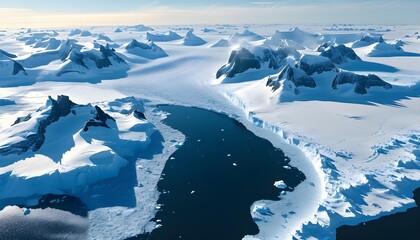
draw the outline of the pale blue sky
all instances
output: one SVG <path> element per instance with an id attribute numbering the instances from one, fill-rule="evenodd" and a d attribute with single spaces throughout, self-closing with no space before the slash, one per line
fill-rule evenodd
<path id="1" fill-rule="evenodd" d="M 12 24 L 35 24 L 51 24 L 60 25 L 60 18 L 68 24 L 76 19 L 80 19 L 79 25 L 98 24 L 102 21 L 104 25 L 130 24 L 135 21 L 144 21 L 149 24 L 167 24 L 176 23 L 180 24 L 223 23 L 297 23 L 301 24 L 308 23 L 356 23 L 379 24 L 420 24 L 420 0 L 402 0 L 398 1 L 390 0 L 355 0 L 351 1 L 337 0 L 320 0 L 316 1 L 302 0 L 181 0 L 153 0 L 149 1 L 137 0 L 0 0 L 0 23 L 5 25 Z M 106 18 L 106 14 L 111 14 L 114 19 Z M 24 16 L 31 16 L 32 20 L 28 19 Z M 84 17 L 76 17 L 82 13 Z"/>

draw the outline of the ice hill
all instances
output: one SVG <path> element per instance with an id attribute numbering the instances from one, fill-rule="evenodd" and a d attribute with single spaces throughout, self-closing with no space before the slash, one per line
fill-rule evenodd
<path id="1" fill-rule="evenodd" d="M 365 34 L 362 38 L 352 43 L 351 46 L 352 48 L 356 48 L 363 47 L 376 43 L 383 43 L 384 41 L 384 40 L 381 35 L 377 35 Z"/>
<path id="2" fill-rule="evenodd" d="M 12 126 L 0 132 L 0 155 L 2 159 L 0 163 L 0 199 L 31 196 L 37 193 L 41 195 L 51 193 L 61 194 L 65 192 L 76 194 L 83 189 L 85 185 L 118 175 L 120 169 L 130 161 L 135 160 L 138 153 L 147 148 L 150 141 L 151 134 L 156 131 L 153 125 L 146 120 L 141 112 L 142 108 L 142 103 L 133 98 L 120 99 L 97 106 L 76 104 L 67 97 L 62 95 L 55 100 L 50 97 L 44 106 L 38 110 L 24 117 L 18 118 Z"/>
<path id="3" fill-rule="evenodd" d="M 85 51 L 81 51 L 75 48 L 71 49 L 60 67 L 55 74 L 59 77 L 65 74 L 67 78 L 72 78 L 79 79 L 84 77 L 88 78 L 92 78 L 98 75 L 107 75 L 112 74 L 111 78 L 124 74 L 128 71 L 129 67 L 127 63 L 120 57 L 116 54 L 114 49 L 112 49 L 108 44 L 105 46 L 100 45 L 100 50 L 92 49 Z"/>
<path id="4" fill-rule="evenodd" d="M 242 32 L 244 33 L 235 33 L 227 39 L 222 39 L 217 42 L 210 47 L 230 47 L 239 44 L 243 42 L 251 42 L 258 41 L 266 39 L 265 38 L 247 29 Z"/>
<path id="5" fill-rule="evenodd" d="M 87 49 L 77 43 L 77 40 L 68 39 L 67 41 L 62 41 L 60 46 L 56 49 L 51 50 L 47 49 L 44 50 L 19 59 L 23 66 L 28 68 L 45 67 L 49 70 L 44 72 L 42 68 L 36 71 L 40 71 L 43 73 L 38 76 L 37 80 L 43 80 L 45 79 L 57 81 L 66 80 L 91 81 L 95 81 L 100 78 L 109 79 L 119 78 L 125 76 L 129 68 L 128 64 L 120 57 L 116 53 L 114 49 L 108 44 L 105 45 L 97 44 L 98 48 Z M 64 75 L 67 79 L 61 79 Z"/>
<path id="6" fill-rule="evenodd" d="M 411 55 L 410 53 L 406 53 L 401 47 L 401 43 L 397 42 L 397 43 L 378 42 L 371 45 L 367 46 L 365 50 L 364 51 L 366 54 L 366 56 L 373 57 L 389 57 L 398 56 Z"/>
<path id="7" fill-rule="evenodd" d="M 322 43 L 322 36 L 318 34 L 309 33 L 302 30 L 296 27 L 286 31 L 276 31 L 266 42 L 271 45 L 277 47 L 286 44 L 291 47 L 294 47 L 298 49 L 303 49 L 307 48 L 314 49 Z"/>
<path id="8" fill-rule="evenodd" d="M 208 42 L 203 39 L 199 37 L 193 33 L 193 30 L 189 30 L 186 35 L 183 41 L 183 45 L 188 46 L 198 46 L 206 44 Z"/>
<path id="9" fill-rule="evenodd" d="M 125 48 L 126 52 L 149 59 L 155 59 L 164 57 L 168 56 L 166 52 L 152 41 L 148 41 L 147 43 L 141 42 L 136 41 L 138 40 L 133 39 L 130 43 L 126 44 L 124 48 Z"/>
<path id="10" fill-rule="evenodd" d="M 0 49 L 0 87 L 6 87 L 18 85 L 22 85 L 34 83 L 28 75 L 24 67 L 19 63 L 12 58 L 18 57 L 15 55 L 7 52 Z"/>
<path id="11" fill-rule="evenodd" d="M 140 24 L 138 25 L 133 26 L 129 27 L 128 28 L 128 29 L 136 31 L 143 31 L 141 32 L 148 31 L 153 31 L 154 29 L 148 26 L 142 25 L 144 24 Z"/>
<path id="12" fill-rule="evenodd" d="M 32 32 L 18 36 L 16 39 L 16 40 L 20 41 L 25 42 L 25 45 L 32 45 L 37 43 L 37 42 L 46 40 L 51 37 L 55 37 L 59 34 L 55 31 L 52 32 Z"/>
<path id="13" fill-rule="evenodd" d="M 175 32 L 171 31 L 167 32 L 169 33 L 163 34 L 158 33 L 154 34 L 147 32 L 147 37 L 146 35 L 147 40 L 155 42 L 164 42 L 178 40 L 183 38 Z"/>
<path id="14" fill-rule="evenodd" d="M 27 56 L 22 56 L 19 61 L 24 67 L 29 68 L 33 68 L 41 66 L 47 65 L 51 62 L 56 60 L 60 60 L 62 61 L 66 59 L 68 55 L 72 50 L 72 49 L 76 49 L 81 50 L 84 46 L 77 44 L 77 40 L 71 39 L 65 40 L 67 41 L 62 41 L 60 45 L 55 49 L 44 49 L 38 52 L 36 52 Z"/>
<path id="15" fill-rule="evenodd" d="M 48 37 L 50 38 L 44 38 L 40 40 L 39 39 L 36 43 L 31 46 L 34 48 L 43 48 L 47 50 L 51 50 L 56 49 L 61 45 L 62 41 L 57 39 L 53 37 Z"/>

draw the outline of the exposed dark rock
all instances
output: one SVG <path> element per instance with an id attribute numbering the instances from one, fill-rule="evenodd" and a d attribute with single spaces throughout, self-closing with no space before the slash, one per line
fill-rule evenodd
<path id="1" fill-rule="evenodd" d="M 328 42 L 325 42 L 321 44 L 317 49 L 318 52 L 323 52 L 324 51 L 330 46 Z"/>
<path id="2" fill-rule="evenodd" d="M 268 67 L 275 70 L 280 68 L 286 64 L 285 59 L 289 56 L 293 56 L 296 58 L 300 57 L 300 53 L 296 51 L 296 49 L 289 47 L 281 47 L 276 50 L 274 50 L 268 47 L 257 47 L 253 51 L 260 53 L 256 55 L 247 49 L 243 48 L 238 51 L 236 50 L 232 51 L 227 64 L 220 68 L 216 75 L 217 79 L 223 75 L 226 75 L 226 77 L 234 77 L 237 73 L 241 73 L 253 68 L 256 69 L 260 69 L 262 65 L 268 63 Z"/>
<path id="3" fill-rule="evenodd" d="M 341 71 L 341 72 L 337 74 L 337 75 L 333 81 L 332 85 L 333 89 L 337 89 L 338 85 L 347 84 L 355 84 L 355 87 L 354 92 L 360 94 L 366 94 L 368 89 L 371 87 L 383 87 L 386 89 L 391 89 L 392 85 L 384 81 L 377 76 L 373 74 L 369 74 L 368 76 L 360 75 L 350 72 Z"/>
<path id="4" fill-rule="evenodd" d="M 115 119 L 110 116 L 103 111 L 100 107 L 96 106 L 95 107 L 96 114 L 95 117 L 92 119 L 91 119 L 85 124 L 84 129 L 85 132 L 89 130 L 89 127 L 104 127 L 109 128 L 108 124 L 107 123 L 106 124 L 107 120 L 111 120 L 115 122 Z"/>
<path id="5" fill-rule="evenodd" d="M 282 70 L 279 75 L 277 79 L 273 79 L 269 77 L 267 81 L 266 86 L 270 86 L 272 89 L 272 91 L 276 91 L 281 85 L 280 81 L 284 79 L 293 82 L 296 87 L 300 87 L 301 86 L 305 87 L 314 88 L 316 87 L 316 84 L 313 78 L 307 75 L 303 70 L 287 65 Z M 294 92 L 297 94 L 299 93 Z"/>
<path id="6" fill-rule="evenodd" d="M 40 149 L 45 140 L 46 128 L 51 124 L 57 121 L 61 117 L 67 116 L 71 112 L 71 108 L 77 104 L 71 102 L 68 96 L 61 95 L 55 100 L 49 97 L 51 108 L 49 115 L 38 123 L 38 128 L 36 133 L 28 135 L 25 140 L 16 143 L 9 146 L 5 148 L 0 149 L 0 154 L 3 155 L 16 154 L 20 154 L 29 150 L 36 151 Z"/>
<path id="7" fill-rule="evenodd" d="M 12 60 L 14 64 L 12 75 L 16 75 L 20 72 L 21 72 L 25 75 L 28 75 L 26 71 L 23 67 L 22 65 L 17 62 L 13 60 Z"/>
<path id="8" fill-rule="evenodd" d="M 32 116 L 31 115 L 31 114 L 26 115 L 28 116 L 22 117 L 18 117 L 12 125 L 13 126 L 19 123 L 28 121 L 29 120 L 30 120 Z"/>
<path id="9" fill-rule="evenodd" d="M 134 114 L 135 117 L 142 120 L 146 120 L 146 118 L 144 114 L 143 112 L 142 114 L 142 112 L 138 110 L 134 110 L 133 114 Z"/>
<path id="10" fill-rule="evenodd" d="M 99 121 L 106 122 L 108 119 L 114 121 L 115 123 L 115 119 L 110 116 L 103 111 L 100 107 L 96 106 L 95 105 L 95 109 L 97 113 L 95 117 L 95 119 Z"/>
<path id="11" fill-rule="evenodd" d="M 353 50 L 354 49 L 349 48 L 344 45 L 340 45 L 336 46 L 332 46 L 325 48 L 327 49 L 322 50 L 321 56 L 326 57 L 336 64 L 340 64 L 348 62 L 348 60 L 361 60 Z"/>
<path id="12" fill-rule="evenodd" d="M 15 58 L 18 57 L 14 54 L 12 54 L 1 49 L 0 50 L 0 55 L 2 55 L 6 56 L 10 58 Z"/>
<path id="13" fill-rule="evenodd" d="M 264 62 L 269 62 L 269 68 L 278 69 L 282 66 L 284 66 L 284 61 L 287 57 L 292 55 L 295 56 L 299 56 L 299 54 L 295 49 L 288 47 L 284 47 L 282 48 L 278 48 L 277 50 L 267 49 L 264 50 L 264 58 L 261 60 Z"/>
<path id="14" fill-rule="evenodd" d="M 272 87 L 271 88 L 273 92 L 280 88 L 282 85 L 278 78 L 270 77 L 268 77 L 268 79 L 266 83 L 267 88 L 268 87 Z"/>
<path id="15" fill-rule="evenodd" d="M 315 88 L 316 84 L 313 78 L 307 75 L 301 70 L 297 68 L 292 67 L 288 65 L 282 71 L 279 75 L 279 79 L 281 79 L 284 77 L 288 80 L 293 82 L 294 83 L 296 87 L 302 86 L 311 88 Z"/>
<path id="16" fill-rule="evenodd" d="M 226 74 L 227 77 L 234 77 L 236 74 L 244 72 L 250 69 L 260 69 L 261 67 L 260 61 L 248 50 L 244 48 L 240 49 L 242 50 L 236 51 L 237 50 L 232 51 L 231 55 L 230 55 L 228 64 L 219 69 L 216 75 L 216 78 L 218 78 L 225 74 Z"/>
<path id="17" fill-rule="evenodd" d="M 78 47 L 73 47 L 73 43 L 68 42 L 69 46 L 67 51 L 63 53 L 62 57 L 62 61 L 66 61 L 70 60 L 74 64 L 81 66 L 86 69 L 89 69 L 85 62 L 91 60 L 89 61 L 93 61 L 98 69 L 109 67 L 113 65 L 110 59 L 114 60 L 115 62 L 120 63 L 126 64 L 126 62 L 116 54 L 114 49 L 107 44 L 106 46 L 100 45 L 99 53 L 95 51 L 91 51 L 81 52 L 79 51 Z M 74 69 L 74 67 L 64 66 L 57 74 L 57 76 L 61 76 L 63 74 L 71 72 L 76 72 L 83 73 L 78 69 Z"/>
<path id="18" fill-rule="evenodd" d="M 111 58 L 117 62 L 120 63 L 127 63 L 115 53 L 115 49 L 112 48 L 111 49 L 109 44 L 108 43 L 105 47 L 101 45 L 100 48 L 100 50 L 106 58 Z"/>
<path id="19" fill-rule="evenodd" d="M 332 61 L 327 58 L 319 56 L 308 55 L 304 55 L 300 60 L 298 66 L 301 69 L 308 75 L 314 75 L 312 74 L 317 73 L 319 74 L 323 72 L 332 71 L 332 70 L 337 71 L 337 69 L 335 65 Z"/>

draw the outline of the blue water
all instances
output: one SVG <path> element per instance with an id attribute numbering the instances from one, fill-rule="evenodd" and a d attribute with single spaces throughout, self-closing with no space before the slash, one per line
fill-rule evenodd
<path id="1" fill-rule="evenodd" d="M 237 121 L 224 115 L 205 110 L 176 106 L 160 106 L 161 110 L 171 114 L 163 122 L 186 135 L 186 141 L 168 160 L 162 174 L 162 179 L 158 184 L 158 189 L 161 193 L 158 203 L 162 205 L 154 220 L 163 225 L 148 235 L 137 236 L 137 239 L 189 239 L 193 240 L 220 239 L 241 239 L 246 235 L 253 235 L 259 232 L 258 228 L 250 213 L 250 208 L 253 202 L 264 199 L 273 200 L 279 200 L 281 190 L 273 186 L 275 181 L 282 180 L 290 187 L 285 191 L 290 191 L 306 178 L 297 168 L 284 169 L 290 160 L 281 150 L 274 147 L 270 142 L 255 135 Z"/>

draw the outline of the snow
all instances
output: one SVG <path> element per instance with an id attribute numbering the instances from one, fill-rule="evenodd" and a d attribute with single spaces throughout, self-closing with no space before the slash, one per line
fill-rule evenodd
<path id="1" fill-rule="evenodd" d="M 169 31 L 165 34 L 157 33 L 155 34 L 147 32 L 147 38 L 149 41 L 160 42 L 164 42 L 178 40 L 182 38 L 182 37 L 175 32 L 173 31 Z"/>
<path id="2" fill-rule="evenodd" d="M 174 32 L 162 35 L 158 34 L 173 29 L 169 26 L 156 26 L 145 31 L 140 26 L 119 26 L 120 32 L 114 27 L 85 28 L 93 35 L 84 37 L 80 36 L 82 29 L 69 36 L 72 29 L 40 32 L 34 29 L 27 33 L 20 30 L 6 30 L 0 38 L 0 49 L 18 56 L 1 58 L 5 73 L 0 76 L 0 98 L 15 104 L 0 104 L 0 146 L 18 141 L 36 128 L 36 121 L 30 121 L 10 127 L 17 118 L 32 114 L 33 120 L 42 118 L 42 112 L 35 113 L 45 102 L 47 96 L 68 95 L 76 103 L 97 105 L 117 120 L 112 129 L 95 129 L 87 134 L 80 130 L 91 116 L 88 106 L 77 110 L 80 114 L 66 116 L 48 127 L 45 146 L 35 153 L 9 156 L 1 163 L 1 200 L 15 196 L 25 196 L 25 202 L 34 199 L 33 193 L 67 192 L 79 195 L 91 208 L 89 215 L 89 237 L 93 239 L 114 239 L 127 238 L 155 228 L 158 222 L 149 222 L 155 215 L 159 195 L 156 186 L 166 162 L 173 152 L 183 144 L 186 136 L 160 123 L 166 114 L 156 110 L 156 105 L 169 103 L 204 108 L 224 113 L 238 120 L 257 135 L 268 139 L 291 159 L 290 165 L 305 173 L 306 180 L 290 192 L 283 192 L 280 201 L 258 201 L 250 207 L 250 212 L 261 232 L 246 239 L 298 238 L 303 239 L 333 239 L 336 227 L 342 224 L 354 224 L 394 212 L 402 211 L 414 205 L 409 192 L 420 182 L 419 165 L 420 127 L 419 68 L 420 41 L 413 33 L 418 31 L 418 26 L 334 26 L 328 25 L 318 26 L 254 25 L 242 33 L 243 26 L 220 25 L 186 26 Z M 316 48 L 326 42 L 331 45 L 344 44 L 352 48 L 362 60 L 338 65 L 340 69 L 362 75 L 375 74 L 385 81 L 394 85 L 392 89 L 370 88 L 366 95 L 354 94 L 352 85 L 346 84 L 333 91 L 331 82 L 336 73 L 329 71 L 311 75 L 318 86 L 314 89 L 299 87 L 299 96 L 287 90 L 287 83 L 275 91 L 265 85 L 269 76 L 278 74 L 281 69 L 253 69 L 237 75 L 230 81 L 215 80 L 215 75 L 218 69 L 226 63 L 232 50 L 250 46 L 259 49 L 288 46 L 318 64 Z M 114 47 L 115 53 L 127 63 L 98 69 L 92 61 L 83 74 L 56 76 L 57 71 L 70 60 L 60 58 L 67 38 L 77 53 L 99 56 L 97 43 L 106 46 L 106 40 L 100 40 L 99 33 L 108 37 L 121 47 Z M 118 170 L 123 169 L 133 163 L 135 179 L 127 192 L 115 194 L 119 202 L 100 191 L 118 179 Z M 157 58 L 150 52 L 135 54 L 124 47 L 134 39 L 146 45 L 148 36 L 162 41 L 157 44 L 169 56 Z M 191 28 L 198 29 L 216 29 L 198 34 L 209 43 L 193 47 L 185 47 L 183 38 Z M 130 114 L 138 102 L 144 102 L 144 110 L 148 121 L 136 119 Z M 28 74 L 11 75 L 12 60 L 22 64 Z M 163 138 L 162 147 L 156 147 L 151 136 L 160 133 Z M 57 48 L 43 46 L 53 38 L 63 43 Z M 368 29 L 374 41 L 361 41 Z M 98 206 L 106 198 L 118 203 Z M 300 59 L 289 57 L 285 61 L 292 65 Z M 58 147 L 54 141 L 62 141 L 68 143 Z M 140 147 L 137 153 L 130 151 L 134 146 Z M 208 47 L 222 39 L 217 45 L 224 47 Z M 28 216 L 36 216 L 32 209 Z"/>
<path id="3" fill-rule="evenodd" d="M 35 194 L 58 193 L 117 175 L 120 169 L 126 165 L 128 160 L 147 147 L 150 142 L 150 137 L 155 130 L 152 124 L 136 118 L 131 114 L 127 116 L 113 110 L 113 116 L 116 120 L 116 126 L 112 126 L 112 122 L 107 123 L 111 128 L 99 127 L 91 127 L 86 131 L 85 124 L 92 116 L 94 109 L 91 105 L 74 106 L 71 113 L 48 126 L 45 135 L 45 139 L 41 147 L 36 153 L 29 150 L 20 154 L 11 154 L 2 156 L 3 163 L 0 167 L 0 174 L 3 184 L 0 189 L 0 195 L 1 199 L 16 197 L 28 197 Z M 22 122 L 0 132 L 0 149 L 11 147 L 25 139 L 29 133 L 37 134 L 37 129 L 41 122 L 48 117 L 51 112 L 50 102 L 32 115 L 28 121 Z M 61 146 L 55 145 L 58 140 Z M 65 133 L 61 129 L 66 129 Z"/>
<path id="4" fill-rule="evenodd" d="M 153 42 L 149 41 L 147 43 L 139 42 L 134 39 L 129 43 L 125 45 L 124 46 L 126 52 L 134 55 L 142 57 L 148 59 L 155 59 L 168 56 L 167 53 Z"/>
<path id="5" fill-rule="evenodd" d="M 193 33 L 193 30 L 189 30 L 186 35 L 184 39 L 183 44 L 187 46 L 197 46 L 206 44 L 207 42 L 203 39 L 197 36 Z"/>
<path id="6" fill-rule="evenodd" d="M 66 211 L 51 208 L 39 209 L 30 209 L 20 208 L 16 206 L 8 206 L 0 211 L 0 218 L 2 219 L 2 223 L 0 227 L 0 231 L 2 232 L 2 238 L 9 239 L 36 239 L 55 238 L 60 239 L 64 238 L 69 239 L 85 239 L 87 236 L 89 226 L 86 218 L 71 213 Z"/>

